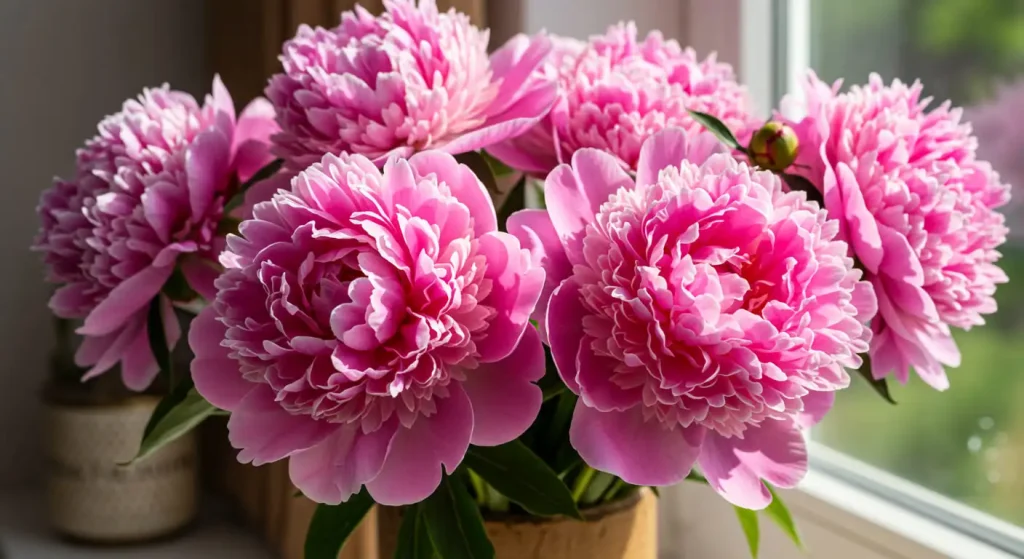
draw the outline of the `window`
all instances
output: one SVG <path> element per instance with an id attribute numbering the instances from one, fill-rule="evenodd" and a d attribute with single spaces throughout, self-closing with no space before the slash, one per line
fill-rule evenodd
<path id="1" fill-rule="evenodd" d="M 907 386 L 890 383 L 897 406 L 886 405 L 866 384 L 854 377 L 851 388 L 838 396 L 835 408 L 813 435 L 816 439 L 836 450 L 1008 522 L 1024 526 L 1024 324 L 1024 292 L 1016 282 L 1024 280 L 1024 229 L 1020 201 L 1005 208 L 1012 233 L 1002 252 L 1001 266 L 1012 280 L 997 291 L 999 312 L 988 316 L 988 325 L 955 335 L 962 354 L 962 367 L 949 371 L 952 388 L 946 393 L 936 392 L 915 377 Z M 780 20 L 791 25 L 784 35 L 789 50 L 778 56 L 788 64 L 776 82 L 791 88 L 809 65 L 827 82 L 842 77 L 850 84 L 866 82 L 869 72 L 877 72 L 887 81 L 897 77 L 909 83 L 919 78 L 936 105 L 947 99 L 966 109 L 968 119 L 974 122 L 981 153 L 1010 184 L 1024 184 L 1024 126 L 1019 123 L 1019 108 L 1024 109 L 1024 0 L 820 0 L 780 3 Z"/>

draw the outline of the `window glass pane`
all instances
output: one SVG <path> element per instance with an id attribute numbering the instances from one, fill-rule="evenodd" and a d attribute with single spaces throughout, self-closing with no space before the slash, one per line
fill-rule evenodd
<path id="1" fill-rule="evenodd" d="M 835 448 L 1004 519 L 1024 525 L 1024 288 L 1024 227 L 1019 199 L 1006 208 L 1012 233 L 1000 264 L 1012 280 L 997 290 L 999 310 L 984 326 L 955 334 L 962 354 L 962 367 L 948 372 L 952 387 L 945 393 L 936 392 L 914 376 L 906 387 L 890 382 L 898 406 L 888 406 L 857 377 L 850 390 L 840 394 L 836 407 L 814 435 Z M 926 96 L 965 107 L 979 137 L 979 150 L 1010 184 L 1024 184 L 1024 0 L 815 0 L 812 5 L 812 66 L 827 82 L 842 77 L 849 83 L 865 83 L 870 72 L 878 72 L 885 79 L 922 80 Z"/>

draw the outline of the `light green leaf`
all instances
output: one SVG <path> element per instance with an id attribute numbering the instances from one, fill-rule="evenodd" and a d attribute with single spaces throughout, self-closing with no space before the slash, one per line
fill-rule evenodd
<path id="1" fill-rule="evenodd" d="M 748 544 L 752 557 L 756 559 L 759 552 L 760 535 L 759 522 L 756 511 L 734 506 L 735 511 L 742 528 Z"/>
<path id="2" fill-rule="evenodd" d="M 804 547 L 793 518 L 790 512 L 775 490 L 769 486 L 768 488 L 772 495 L 772 501 L 764 511 L 767 516 L 780 527 L 787 536 L 802 550 Z"/>
<path id="3" fill-rule="evenodd" d="M 168 444 L 176 440 L 197 426 L 205 419 L 218 410 L 199 395 L 194 388 L 190 388 L 184 398 L 168 410 L 165 415 L 154 422 L 151 429 L 143 438 L 137 455 L 128 464 L 137 463 Z"/>
<path id="4" fill-rule="evenodd" d="M 427 531 L 438 555 L 444 559 L 493 559 L 495 555 L 494 549 L 487 536 L 479 509 L 469 494 L 462 480 L 445 475 L 436 491 L 419 505 Z"/>
<path id="5" fill-rule="evenodd" d="M 340 551 L 346 540 L 358 526 L 366 514 L 375 503 L 365 488 L 360 493 L 353 496 L 347 501 L 336 505 L 319 504 L 309 525 L 306 536 L 304 547 L 304 559 L 337 559 Z"/>

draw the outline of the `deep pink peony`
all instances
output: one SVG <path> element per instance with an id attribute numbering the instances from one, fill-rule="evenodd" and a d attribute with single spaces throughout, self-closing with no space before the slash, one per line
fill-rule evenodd
<path id="1" fill-rule="evenodd" d="M 264 100 L 255 100 L 237 119 L 231 97 L 217 77 L 203 107 L 190 95 L 164 87 L 146 90 L 135 100 L 126 101 L 121 112 L 104 119 L 99 125 L 99 134 L 77 152 L 77 172 L 72 180 L 59 180 L 42 195 L 39 211 L 42 226 L 34 248 L 44 252 L 48 280 L 61 285 L 49 303 L 59 317 L 86 320 L 78 332 L 86 336 L 75 358 L 78 365 L 92 367 L 85 375 L 86 380 L 120 363 L 125 386 L 138 391 L 148 386 L 158 371 L 147 337 L 147 313 L 151 301 L 156 298 L 178 265 L 190 287 L 202 294 L 212 294 L 212 282 L 218 273 L 216 259 L 224 239 L 216 234 L 227 197 L 239 182 L 247 179 L 269 160 L 269 135 L 276 129 L 272 107 Z M 180 333 L 167 296 L 161 296 L 168 344 L 173 347 Z"/>
<path id="2" fill-rule="evenodd" d="M 341 24 L 333 29 L 300 27 L 297 36 L 286 43 L 281 58 L 285 72 L 273 76 L 265 92 L 277 109 L 282 132 L 274 137 L 275 150 L 296 172 L 321 159 L 324 154 L 359 153 L 382 165 L 390 155 L 408 156 L 419 150 L 436 149 L 454 154 L 480 149 L 523 132 L 548 112 L 555 98 L 556 84 L 534 73 L 550 51 L 550 42 L 544 36 L 516 38 L 487 58 L 488 33 L 473 26 L 466 15 L 454 11 L 439 12 L 434 0 L 384 0 L 385 13 L 377 18 L 359 6 L 342 14 Z"/>
<path id="3" fill-rule="evenodd" d="M 982 315 L 996 311 L 995 286 L 1008 280 L 996 264 L 1000 256 L 996 248 L 1005 241 L 1007 232 L 1002 215 L 994 210 L 1009 200 L 1009 189 L 987 163 L 976 159 L 977 142 L 967 124 L 960 122 L 961 111 L 946 103 L 928 110 L 929 99 L 921 99 L 921 84 L 908 86 L 898 81 L 887 87 L 878 75 L 872 75 L 868 84 L 840 94 L 838 82 L 830 88 L 811 73 L 806 86 L 806 116 L 794 124 L 801 144 L 797 169 L 821 189 L 829 215 L 840 221 L 840 238 L 847 240 L 878 295 L 879 313 L 872 324 L 871 367 L 875 379 L 893 375 L 903 384 L 908 381 L 911 366 L 924 381 L 940 391 L 950 386 L 943 366 L 959 366 L 960 356 L 949 327 L 968 328 L 985 323 Z"/>
<path id="4" fill-rule="evenodd" d="M 525 210 L 512 215 L 510 227 L 558 283 L 548 305 L 546 320 L 553 358 L 566 385 L 579 396 L 570 431 L 571 442 L 588 464 L 638 485 L 668 485 L 682 480 L 695 463 L 717 491 L 735 505 L 761 509 L 772 500 L 761 479 L 780 487 L 793 487 L 806 471 L 806 450 L 800 428 L 817 422 L 831 407 L 834 391 L 849 385 L 845 368 L 861 365 L 858 353 L 867 351 L 870 332 L 863 324 L 875 312 L 875 297 L 848 255 L 846 244 L 835 239 L 839 226 L 800 193 L 784 193 L 777 175 L 752 169 L 728 155 L 690 151 L 685 130 L 669 129 L 646 140 L 639 156 L 635 181 L 609 154 L 584 148 L 550 174 L 544 187 L 549 210 Z"/>
<path id="5" fill-rule="evenodd" d="M 392 505 L 415 503 L 431 494 L 440 482 L 442 465 L 450 473 L 458 466 L 469 445 L 497 445 L 517 438 L 535 418 L 543 398 L 535 383 L 545 370 L 543 346 L 529 320 L 546 275 L 513 236 L 497 231 L 495 213 L 485 188 L 472 172 L 448 154 L 429 150 L 405 159 L 392 157 L 382 171 L 363 155 L 328 155 L 293 179 L 291 189 L 254 208 L 254 218 L 240 224 L 240 237 L 230 236 L 222 261 L 228 269 L 217 281 L 218 297 L 194 322 L 189 339 L 196 356 L 191 369 L 198 391 L 214 405 L 231 411 L 230 440 L 242 462 L 268 463 L 290 456 L 290 474 L 294 484 L 315 502 L 340 503 L 365 486 L 377 502 Z"/>
<path id="6" fill-rule="evenodd" d="M 701 61 L 692 49 L 683 49 L 675 40 L 665 40 L 659 32 L 652 32 L 642 41 L 638 39 L 636 26 L 631 22 L 610 27 L 606 34 L 592 37 L 587 44 L 570 39 L 556 39 L 553 53 L 547 65 L 536 73 L 545 77 L 556 76 L 559 84 L 559 98 L 550 114 L 528 133 L 490 148 L 489 152 L 513 168 L 543 175 L 560 163 L 568 162 L 576 151 L 583 148 L 596 148 L 616 156 L 625 168 L 635 170 L 642 143 L 652 134 L 670 127 L 683 127 L 692 137 L 702 132 L 702 127 L 688 115 L 688 109 L 709 113 L 722 120 L 744 140 L 762 121 L 754 116 L 745 89 L 737 83 L 731 67 L 717 61 L 713 55 Z"/>

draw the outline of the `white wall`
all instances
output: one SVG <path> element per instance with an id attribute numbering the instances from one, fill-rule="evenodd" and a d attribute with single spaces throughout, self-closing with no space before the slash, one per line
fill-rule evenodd
<path id="1" fill-rule="evenodd" d="M 50 288 L 43 284 L 39 257 L 28 249 L 38 224 L 34 210 L 39 195 L 54 175 L 67 173 L 72 167 L 74 149 L 93 133 L 99 118 L 118 109 L 123 99 L 137 94 L 143 86 L 167 83 L 195 94 L 206 94 L 211 78 L 205 73 L 203 0 L 3 0 L 0 7 L 0 177 L 0 344 L 0 485 L 18 483 L 40 477 L 39 443 L 40 427 L 39 386 L 46 373 L 47 356 L 52 340 L 46 301 Z"/>

